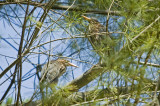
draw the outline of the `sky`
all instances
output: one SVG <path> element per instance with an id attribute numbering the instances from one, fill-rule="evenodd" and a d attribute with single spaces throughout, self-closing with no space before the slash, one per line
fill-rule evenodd
<path id="1" fill-rule="evenodd" d="M 63 86 L 72 80 L 83 74 L 86 71 L 91 68 L 93 64 L 96 64 L 99 57 L 99 56 L 94 53 L 91 47 L 91 46 L 86 39 L 82 39 L 81 38 L 77 39 L 74 39 L 60 40 L 47 44 L 44 45 L 31 51 L 32 53 L 28 55 L 23 58 L 22 71 L 22 89 L 21 87 L 22 100 L 25 100 L 31 97 L 35 89 L 39 87 L 39 79 L 38 81 L 36 74 L 35 76 L 36 70 L 36 68 L 37 64 L 41 64 L 43 66 L 48 60 L 48 55 L 49 53 L 54 56 L 49 58 L 51 59 L 57 59 L 57 54 L 62 54 L 63 57 L 69 57 L 69 59 L 67 59 L 76 65 L 80 67 L 78 68 L 73 67 L 69 67 L 68 66 L 67 71 L 64 75 L 60 77 L 59 81 L 58 86 Z M 21 27 L 23 24 L 24 11 L 19 8 L 14 12 L 18 12 L 18 16 L 21 18 L 13 17 L 16 15 L 12 12 L 8 12 L 12 26 L 10 24 L 7 20 L 8 18 L 5 14 L 5 10 L 3 9 L 0 10 L 0 14 L 1 18 L 2 16 L 4 17 L 0 19 L 0 37 L 1 35 L 0 44 L 0 73 L 12 63 L 17 57 L 20 40 L 22 31 Z M 80 25 L 76 23 L 65 24 L 68 22 L 65 22 L 64 17 L 63 17 L 58 21 L 61 26 L 64 26 L 64 28 L 68 25 L 70 29 L 65 30 L 58 25 L 56 24 L 52 25 L 50 29 L 46 30 L 47 26 L 51 25 L 51 23 L 53 23 L 51 19 L 47 18 L 47 23 L 43 24 L 43 28 L 41 28 L 40 32 L 38 35 L 39 37 L 37 41 L 35 41 L 32 47 L 36 47 L 38 43 L 39 44 L 42 44 L 51 40 L 53 40 L 61 38 L 71 37 L 70 35 L 74 36 L 74 35 L 82 33 L 77 31 L 75 26 L 76 26 Z M 14 72 L 15 68 L 15 66 L 9 70 L 5 76 L 1 78 L 0 83 L 0 98 L 1 98 L 8 87 L 10 83 L 12 78 L 9 78 L 12 73 Z M 11 97 L 15 98 L 15 84 L 14 84 L 11 89 L 6 98 Z M 53 12 L 49 14 L 55 22 L 61 15 L 57 14 Z M 43 12 L 41 9 L 37 9 L 33 16 L 37 17 Z M 12 9 L 7 6 L 4 8 L 11 11 L 14 7 L 15 6 L 11 5 Z M 36 18 L 30 17 L 30 21 L 32 22 L 36 22 Z M 79 51 L 81 52 L 75 52 L 80 49 L 82 48 L 86 48 L 81 50 Z M 74 42 L 75 49 L 71 47 Z M 28 32 L 25 33 L 25 39 L 27 36 Z M 58 11 L 59 13 L 63 13 L 65 11 Z M 85 20 L 84 24 L 86 25 L 88 24 Z M 31 24 L 28 21 L 27 25 Z M 88 88 L 93 90 L 93 87 Z M 24 39 L 24 44 L 26 44 L 25 40 Z M 80 91 L 84 90 L 83 87 Z M 45 29 L 45 33 L 41 33 L 44 31 Z M 37 53 L 41 52 L 41 54 Z M 91 86 L 95 86 L 94 84 Z"/>
<path id="2" fill-rule="evenodd" d="M 33 94 L 35 87 L 38 87 L 39 85 L 38 80 L 36 76 L 29 78 L 31 76 L 36 73 L 36 65 L 38 64 L 42 64 L 42 67 L 48 60 L 48 56 L 49 52 L 48 49 L 51 49 L 50 54 L 55 55 L 61 52 L 65 50 L 67 46 L 70 41 L 68 40 L 64 40 L 66 41 L 57 41 L 50 44 L 47 44 L 40 48 L 40 51 L 48 54 L 41 54 L 31 53 L 33 54 L 27 57 L 26 55 L 23 60 L 26 60 L 23 62 L 22 71 L 23 69 L 22 76 L 22 80 L 26 80 L 22 82 L 22 87 L 21 91 L 22 97 L 23 100 L 27 99 Z M 0 21 L 0 36 L 2 37 L 0 40 L 0 73 L 14 61 L 17 57 L 17 52 L 19 47 L 20 37 L 13 29 L 10 25 L 6 20 L 2 18 Z M 80 67 L 78 68 L 68 67 L 67 74 L 63 74 L 65 75 L 60 78 L 59 86 L 61 86 L 72 80 L 82 74 L 82 69 L 81 65 L 79 64 L 78 64 Z M 45 34 L 43 39 L 42 40 L 40 44 L 43 43 L 47 42 L 47 41 L 56 39 L 64 37 L 68 37 L 66 36 L 64 36 L 64 30 L 58 29 L 60 30 L 55 29 L 59 26 L 53 24 L 52 29 L 55 31 L 51 32 L 49 31 L 51 30 L 46 30 L 47 34 Z M 6 81 L 5 81 L 14 71 L 15 67 L 12 67 L 10 71 L 0 80 L 0 98 L 1 98 L 11 81 L 11 78 L 10 78 Z M 13 26 L 20 35 L 21 35 L 22 30 L 21 27 L 20 27 L 15 24 L 19 24 L 19 20 L 15 18 L 16 19 L 12 18 L 14 19 L 11 19 L 14 24 L 12 24 Z M 15 90 L 15 85 L 13 85 L 11 90 L 10 91 L 8 96 L 6 97 L 14 97 L 14 95 L 13 91 Z M 41 10 L 39 8 L 34 15 L 38 15 Z M 53 17 L 56 21 L 56 19 L 61 16 L 59 15 Z M 66 56 L 70 54 L 70 53 L 65 52 L 63 56 Z M 72 63 L 76 64 L 78 63 L 76 61 L 68 59 L 73 62 Z M 49 58 L 51 59 L 57 59 L 56 56 L 52 57 Z M 35 50 L 31 52 L 39 52 L 39 50 L 37 49 Z M 3 14 L 4 10 L 2 10 L 4 9 L 0 10 L 1 14 Z M 20 17 L 22 17 L 25 15 L 21 14 L 24 12 L 20 13 Z M 38 42 L 38 41 L 34 43 L 34 46 L 36 46 Z M 23 24 L 23 18 L 22 18 L 20 20 Z M 39 34 L 39 37 L 42 36 L 40 32 Z M 40 31 L 41 32 L 45 29 L 41 28 L 43 29 Z M 12 11 L 10 15 L 14 14 L 12 13 Z M 24 43 L 26 43 L 25 40 Z M 74 78 L 73 76 L 74 74 Z"/>
<path id="3" fill-rule="evenodd" d="M 55 56 L 49 58 L 52 59 L 57 59 L 57 54 L 61 54 L 62 52 L 62 56 L 67 57 L 73 58 L 73 60 L 69 59 L 72 63 L 76 64 L 80 68 L 69 67 L 68 66 L 67 71 L 60 79 L 59 86 L 63 86 L 72 80 L 76 78 L 82 74 L 92 66 L 92 65 L 97 63 L 99 59 L 99 56 L 94 53 L 91 47 L 91 46 L 87 40 L 82 39 L 78 39 L 60 40 L 53 42 L 49 44 L 46 44 L 40 48 L 37 48 L 30 52 L 35 52 L 30 55 L 26 57 L 24 57 L 25 61 L 23 63 L 23 73 L 22 80 L 24 80 L 22 83 L 22 88 L 21 93 L 23 98 L 21 99 L 26 99 L 30 97 L 33 93 L 35 88 L 39 86 L 38 80 L 36 76 L 34 76 L 30 78 L 36 71 L 36 65 L 39 64 L 45 64 L 48 60 L 48 54 L 55 55 Z M 20 37 L 22 31 L 21 27 L 23 22 L 23 18 L 17 19 L 19 18 L 11 18 L 13 25 L 13 27 L 17 30 L 18 34 L 14 31 L 12 27 L 6 20 L 2 19 L 0 21 L 0 35 L 3 39 L 0 39 L 0 73 L 3 70 L 17 58 L 17 52 L 19 47 Z M 41 28 L 38 40 L 33 44 L 33 48 L 35 46 L 41 41 L 40 44 L 42 44 L 51 40 L 53 40 L 61 38 L 71 37 L 70 35 L 74 36 L 74 35 L 82 33 L 74 27 L 80 24 L 87 25 L 88 23 L 89 22 L 79 23 L 74 23 L 66 24 L 67 22 L 66 23 L 63 17 L 58 21 L 60 25 L 64 27 L 68 25 L 70 29 L 66 31 L 62 28 L 59 25 L 55 24 L 50 27 L 52 28 L 48 30 L 44 29 L 51 24 L 52 22 L 53 21 L 47 18 L 47 23 L 43 24 L 43 28 Z M 1 91 L 0 92 L 0 97 L 3 95 L 6 89 L 10 83 L 11 79 L 10 79 L 3 83 L 0 87 Z M 15 67 L 14 67 L 0 80 L 0 84 L 9 76 L 14 72 Z M 59 14 L 51 13 L 50 14 L 50 15 L 54 21 L 58 19 L 60 16 Z M 39 15 L 42 11 L 41 9 L 37 9 L 36 13 L 33 13 L 35 17 Z M 13 85 L 11 90 L 8 97 L 10 97 L 14 96 L 14 93 L 11 93 L 15 90 L 14 87 Z M 19 11 L 19 17 L 24 17 L 24 13 L 23 10 Z M 31 22 L 35 22 L 36 18 L 30 17 Z M 78 50 L 76 49 L 80 49 L 85 48 L 79 51 L 81 52 L 74 52 Z M 108 21 L 110 22 L 116 26 L 116 24 L 112 21 Z M 71 47 L 74 42 L 75 49 Z M 5 10 L 1 10 L 2 15 L 4 11 Z M 59 11 L 58 12 L 62 13 L 65 11 Z M 36 54 L 40 52 L 44 54 Z M 91 90 L 94 87 L 90 87 Z M 44 31 L 45 30 L 45 33 L 41 33 Z M 11 12 L 10 16 L 11 14 L 15 15 Z M 100 18 L 100 20 L 105 20 Z M 25 37 L 27 37 L 27 32 Z M 24 44 L 26 43 L 24 40 Z M 94 84 L 91 86 L 95 86 Z M 72 54 L 71 56 L 69 55 Z M 81 60 L 80 62 L 78 61 Z M 91 63 L 93 64 L 88 64 Z"/>
<path id="4" fill-rule="evenodd" d="M 37 64 L 41 64 L 43 66 L 48 60 L 48 54 L 55 55 L 52 57 L 49 58 L 51 59 L 57 59 L 57 54 L 61 54 L 61 52 L 64 57 L 68 57 L 73 58 L 73 60 L 69 59 L 72 63 L 76 64 L 79 68 L 72 67 L 68 67 L 66 72 L 60 79 L 59 86 L 63 86 L 72 80 L 76 78 L 82 74 L 87 70 L 94 64 L 96 64 L 99 57 L 96 55 L 94 55 L 93 50 L 89 49 L 91 45 L 86 41 L 88 40 L 80 39 L 71 39 L 67 40 L 59 40 L 45 45 L 35 49 L 35 50 L 31 51 L 32 53 L 28 56 L 26 56 L 22 59 L 24 60 L 23 64 L 22 81 L 23 79 L 21 92 L 22 96 L 22 99 L 25 100 L 32 96 L 33 93 L 35 88 L 39 87 L 39 82 L 36 76 L 31 76 L 35 74 Z M 17 57 L 18 50 L 19 46 L 20 38 L 22 31 L 21 27 L 23 22 L 24 12 L 23 10 L 18 10 L 20 19 L 16 18 L 17 17 L 10 18 L 11 22 L 14 23 L 13 26 L 19 34 L 17 34 L 10 24 L 10 23 L 5 20 L 4 18 L 9 19 L 3 14 L 5 13 L 4 9 L 0 9 L 0 17 L 4 16 L 6 17 L 0 19 L 0 36 L 2 37 L 0 40 L 0 73 L 14 61 Z M 34 42 L 33 47 L 35 47 L 38 43 L 42 44 L 51 40 L 62 38 L 70 37 L 70 35 L 80 34 L 80 30 L 78 33 L 75 27 L 77 23 L 71 23 L 69 24 L 70 28 L 70 30 L 66 30 L 70 33 L 69 34 L 62 28 L 59 27 L 59 25 L 55 24 L 51 26 L 51 29 L 46 30 L 45 33 L 41 33 L 47 28 L 47 26 L 51 25 L 52 21 L 48 17 L 47 22 L 49 23 L 45 23 L 39 34 L 38 33 L 39 37 L 38 40 Z M 10 77 L 9 80 L 5 81 L 14 71 L 16 67 L 12 67 L 6 75 L 0 79 L 0 98 L 1 98 L 10 83 L 11 79 Z M 54 19 L 52 20 L 57 20 L 60 16 L 59 14 L 53 13 L 48 14 Z M 7 97 L 14 97 L 14 93 L 12 92 L 16 89 L 14 84 Z M 65 21 L 63 17 L 57 22 L 63 26 L 67 26 Z M 42 13 L 42 10 L 38 8 L 34 14 L 35 17 Z M 76 46 L 75 48 L 71 48 L 71 42 L 76 42 L 74 46 Z M 78 50 L 76 49 L 83 48 L 81 47 L 82 45 L 85 49 L 80 50 L 80 52 L 74 52 Z M 36 18 L 31 17 L 33 18 L 30 18 L 31 22 L 35 22 Z M 118 27 L 117 24 L 110 20 L 110 22 L 114 26 L 116 26 Z M 148 73 L 151 75 L 152 74 L 157 77 L 156 73 L 150 73 L 152 72 Z M 14 14 L 12 11 L 9 15 L 12 17 Z M 119 21 L 123 21 L 123 17 L 118 20 Z M 25 39 L 27 36 L 27 31 L 25 34 Z M 154 72 L 154 69 L 148 68 L 148 70 L 153 70 Z M 59 11 L 58 12 L 62 13 L 65 11 Z M 85 22 L 81 24 L 89 24 Z M 39 52 L 44 53 L 42 54 L 38 54 Z M 112 75 L 115 76 L 114 72 Z M 116 27 L 114 27 L 115 29 L 117 31 Z M 70 54 L 74 54 L 72 55 L 70 57 Z M 117 82 L 115 81 L 115 86 Z M 77 60 L 81 60 L 82 61 L 77 61 Z M 93 64 L 88 64 L 88 63 L 92 63 Z M 24 40 L 24 44 L 26 43 Z M 144 55 L 145 59 L 146 55 Z M 84 40 L 84 42 L 81 41 Z M 40 43 L 38 42 L 41 41 Z"/>

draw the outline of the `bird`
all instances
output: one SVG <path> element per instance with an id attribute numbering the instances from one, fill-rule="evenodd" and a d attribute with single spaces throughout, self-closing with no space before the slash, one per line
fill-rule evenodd
<path id="1" fill-rule="evenodd" d="M 58 78 L 63 75 L 66 71 L 67 67 L 68 66 L 79 67 L 71 63 L 67 60 L 63 59 L 58 59 L 56 60 L 52 60 L 48 62 L 48 63 L 43 66 L 41 73 L 41 78 L 44 78 L 41 80 L 47 82 L 47 84 L 57 84 L 58 82 Z"/>
<path id="2" fill-rule="evenodd" d="M 40 68 L 41 69 L 41 73 L 40 86 L 40 90 L 42 97 L 42 106 L 44 102 L 44 98 L 46 98 L 48 94 L 48 87 L 51 88 L 51 91 L 54 92 L 56 88 L 54 87 L 57 85 L 59 77 L 63 75 L 66 72 L 67 66 L 79 67 L 69 62 L 68 60 L 64 59 L 58 59 L 56 60 L 52 60 L 45 64 L 42 69 Z M 44 92 L 44 88 L 46 88 L 46 90 L 45 90 L 46 92 Z"/>
<path id="3" fill-rule="evenodd" d="M 89 28 L 88 28 L 90 36 L 89 34 L 88 39 L 92 46 L 95 51 L 100 55 L 108 53 L 109 54 L 108 52 L 110 48 L 110 45 L 112 41 L 111 36 L 110 38 L 109 34 L 106 33 L 106 27 L 100 23 L 97 19 L 93 18 L 90 18 L 86 16 L 82 15 L 83 18 L 89 22 Z M 105 49 L 107 50 L 104 50 Z"/>

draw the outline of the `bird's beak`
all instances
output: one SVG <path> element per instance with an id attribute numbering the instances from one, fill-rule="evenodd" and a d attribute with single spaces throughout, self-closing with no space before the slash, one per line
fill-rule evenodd
<path id="1" fill-rule="evenodd" d="M 92 19 L 83 15 L 82 16 L 85 20 L 90 21 Z"/>
<path id="2" fill-rule="evenodd" d="M 68 66 L 79 67 L 75 65 L 74 64 L 69 62 L 68 64 L 70 65 Z"/>

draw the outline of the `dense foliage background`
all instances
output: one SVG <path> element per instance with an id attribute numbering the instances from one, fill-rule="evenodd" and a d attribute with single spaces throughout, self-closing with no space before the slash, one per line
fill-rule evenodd
<path id="1" fill-rule="evenodd" d="M 160 31 L 159 25 L 160 2 L 157 0 L 39 0 L 32 1 L 26 0 L 8 0 L 4 1 L 0 0 L 0 90 L 0 103 L 7 104 L 23 104 L 25 103 L 45 105 L 83 105 L 87 104 L 94 105 L 98 104 L 103 105 L 107 104 L 118 105 L 160 105 L 160 86 L 159 72 L 160 64 L 160 39 L 159 35 Z M 78 68 L 68 67 L 66 73 L 61 77 L 59 82 L 54 91 L 49 90 L 45 97 L 42 101 L 42 96 L 39 89 L 40 75 L 40 66 L 53 59 L 61 58 L 63 57 L 80 67 Z M 92 36 L 88 30 L 88 22 L 81 16 L 83 15 L 93 17 L 106 27 L 106 33 L 112 38 L 113 42 L 107 42 L 110 50 L 112 48 L 110 56 L 103 52 L 108 46 L 97 48 L 92 47 L 91 43 L 88 39 L 88 36 Z M 100 55 L 97 51 L 101 52 L 104 55 Z"/>

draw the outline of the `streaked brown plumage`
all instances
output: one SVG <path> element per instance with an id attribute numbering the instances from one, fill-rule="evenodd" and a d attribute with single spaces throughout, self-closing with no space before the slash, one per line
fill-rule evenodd
<path id="1" fill-rule="evenodd" d="M 45 81 L 50 84 L 53 83 L 58 83 L 58 78 L 66 72 L 67 65 L 68 66 L 70 66 L 77 67 L 77 66 L 71 63 L 67 60 L 63 59 L 58 59 L 56 60 L 52 60 L 48 62 L 50 63 L 45 64 L 42 69 L 41 74 L 41 79 L 44 75 L 44 78 L 41 80 Z"/>
<path id="2" fill-rule="evenodd" d="M 91 18 L 84 16 L 82 16 L 83 18 L 89 22 L 89 28 L 88 28 L 90 36 L 89 35 L 88 39 L 94 49 L 95 50 L 96 50 L 98 54 L 102 55 L 103 53 L 103 55 L 107 53 L 108 55 L 108 48 L 111 48 L 109 47 L 111 42 L 112 42 L 112 40 L 109 35 L 110 34 L 106 34 L 106 27 L 104 26 L 99 22 L 98 21 L 97 19 Z M 106 49 L 107 50 L 102 50 L 102 49 Z"/>

